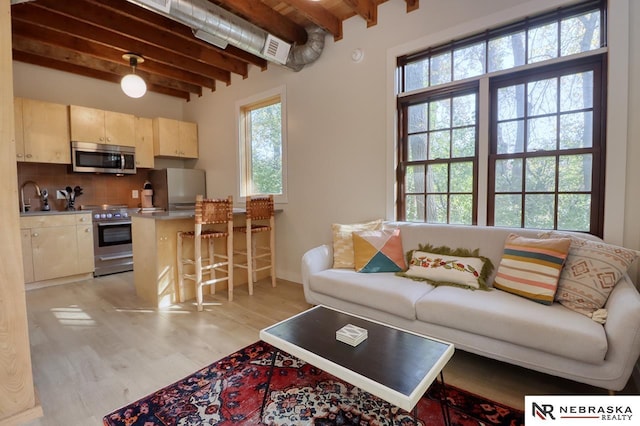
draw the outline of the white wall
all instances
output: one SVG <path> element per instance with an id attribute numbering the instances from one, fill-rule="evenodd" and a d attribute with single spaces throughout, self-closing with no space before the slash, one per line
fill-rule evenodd
<path id="1" fill-rule="evenodd" d="M 14 61 L 13 65 L 14 81 L 14 96 L 22 97 L 63 104 L 70 104 L 126 113 L 144 117 L 154 117 L 158 116 L 178 119 L 182 118 L 184 101 L 177 98 L 149 92 L 144 97 L 137 99 L 126 97 L 117 84 L 33 65 Z"/>
<path id="2" fill-rule="evenodd" d="M 150 116 L 156 115 L 197 121 L 199 125 L 200 158 L 195 167 L 207 169 L 208 196 L 237 195 L 237 140 L 234 108 L 237 101 L 282 85 L 286 85 L 288 110 L 289 201 L 277 218 L 278 277 L 300 282 L 300 258 L 307 249 L 331 241 L 330 225 L 335 222 L 347 223 L 388 216 L 388 206 L 394 195 L 388 189 L 394 132 L 393 120 L 394 106 L 389 99 L 389 85 L 393 78 L 389 65 L 390 54 L 406 48 L 417 40 L 446 41 L 454 37 L 504 23 L 508 16 L 520 16 L 568 2 L 561 0 L 422 0 L 419 10 L 406 14 L 404 0 L 391 0 L 379 6 L 378 25 L 367 29 L 364 21 L 356 17 L 344 22 L 344 39 L 337 42 L 327 36 L 325 49 L 319 60 L 298 73 L 272 65 L 264 72 L 251 66 L 248 80 L 234 75 L 231 86 L 218 85 L 217 89 L 189 102 L 151 93 L 139 100 L 131 100 L 122 95 L 116 85 L 14 62 L 14 88 L 16 95 L 64 103 L 72 103 Z M 640 249 L 640 197 L 636 195 L 640 174 L 637 165 L 640 157 L 640 119 L 640 83 L 630 77 L 628 93 L 625 81 L 610 81 L 619 94 L 621 88 L 629 96 L 622 107 L 612 100 L 617 112 L 610 122 L 624 124 L 614 126 L 614 138 L 607 143 L 617 148 L 608 157 L 607 198 L 607 225 L 605 237 L 631 248 Z M 640 30 L 631 24 L 631 40 L 622 53 L 612 48 L 612 54 L 628 58 L 629 66 L 614 71 L 634 77 L 640 73 Z M 615 22 L 614 30 L 640 20 L 640 1 L 611 0 L 614 6 L 628 3 L 630 10 L 626 22 Z M 361 47 L 366 55 L 361 63 L 351 62 L 351 51 Z M 628 102 L 629 112 L 624 114 Z"/>
<path id="3" fill-rule="evenodd" d="M 509 8 L 526 1 L 502 0 L 488 0 L 422 1 L 419 10 L 407 14 L 405 1 L 392 0 L 379 6 L 378 25 L 367 29 L 363 19 L 353 18 L 345 22 L 343 40 L 336 42 L 327 36 L 324 52 L 317 62 L 297 73 L 271 65 L 264 73 L 252 67 L 248 80 L 234 79 L 229 87 L 219 87 L 215 93 L 207 94 L 185 106 L 185 117 L 198 121 L 202 153 L 197 167 L 207 168 L 209 195 L 236 194 L 237 165 L 236 150 L 235 101 L 286 84 L 288 110 L 289 202 L 277 219 L 278 276 L 300 282 L 300 259 L 305 251 L 317 245 L 331 241 L 330 225 L 335 222 L 347 223 L 387 216 L 387 148 L 393 141 L 388 138 L 387 82 L 393 77 L 387 73 L 387 53 L 389 49 L 412 40 Z M 351 61 L 351 51 L 361 47 L 366 55 L 359 64 Z"/>

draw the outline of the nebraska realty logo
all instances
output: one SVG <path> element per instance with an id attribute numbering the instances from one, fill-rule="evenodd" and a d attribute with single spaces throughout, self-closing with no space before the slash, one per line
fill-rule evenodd
<path id="1" fill-rule="evenodd" d="M 569 396 L 525 396 L 525 426 L 541 425 L 552 426 L 561 426 L 570 425 L 579 426 L 602 425 L 635 425 L 640 424 L 640 396 L 632 395 L 607 396 L 597 395 L 573 395 Z"/>

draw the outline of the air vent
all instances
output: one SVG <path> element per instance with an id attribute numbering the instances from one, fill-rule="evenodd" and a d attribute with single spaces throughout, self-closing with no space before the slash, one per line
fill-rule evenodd
<path id="1" fill-rule="evenodd" d="M 291 45 L 276 37 L 268 33 L 263 52 L 262 52 L 265 57 L 281 64 L 286 64 L 290 49 Z"/>
<path id="2" fill-rule="evenodd" d="M 169 14 L 171 6 L 172 0 L 134 0 L 133 2 L 139 5 L 147 8 L 154 11 L 158 12 L 162 12 L 166 14 Z"/>

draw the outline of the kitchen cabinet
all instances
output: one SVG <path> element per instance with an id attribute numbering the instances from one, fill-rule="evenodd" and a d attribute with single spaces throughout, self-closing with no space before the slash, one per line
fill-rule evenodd
<path id="1" fill-rule="evenodd" d="M 136 167 L 150 168 L 154 168 L 154 156 L 153 133 L 153 120 L 149 118 L 135 117 L 135 136 L 136 158 Z"/>
<path id="2" fill-rule="evenodd" d="M 174 220 L 157 220 L 133 216 L 132 221 L 134 267 L 134 282 L 137 295 L 156 307 L 164 307 L 178 302 L 176 262 L 176 236 L 178 231 L 193 230 L 194 224 L 194 218 L 189 218 Z M 190 298 L 196 297 L 192 281 L 186 281 L 185 289 Z"/>
<path id="3" fill-rule="evenodd" d="M 76 214 L 76 235 L 78 251 L 76 274 L 92 274 L 94 270 L 94 249 L 93 226 L 91 216 L 90 214 Z"/>
<path id="4" fill-rule="evenodd" d="M 23 124 L 23 117 L 22 112 L 23 98 L 14 97 L 14 121 L 15 137 L 16 153 L 16 157 L 18 161 L 24 161 L 24 147 Z"/>
<path id="5" fill-rule="evenodd" d="M 25 283 L 44 282 L 51 280 L 73 281 L 88 278 L 92 273 L 94 268 L 93 245 L 93 231 L 91 219 L 91 214 L 87 212 L 74 214 L 47 214 L 23 216 L 20 220 L 22 235 L 22 245 L 25 276 Z"/>
<path id="6" fill-rule="evenodd" d="M 192 122 L 188 122 L 165 118 L 153 118 L 153 128 L 154 148 L 155 156 L 168 157 L 189 158 L 198 159 L 198 135 L 197 124 Z"/>
<path id="7" fill-rule="evenodd" d="M 29 283 L 34 281 L 33 259 L 32 252 L 31 237 L 31 233 L 30 229 L 21 229 L 21 239 L 23 260 L 24 278 L 25 283 Z"/>
<path id="8" fill-rule="evenodd" d="M 69 108 L 71 132 L 71 140 L 76 141 L 100 143 L 107 144 L 129 146 L 135 146 L 135 116 L 128 114 L 72 105 Z"/>
<path id="9" fill-rule="evenodd" d="M 14 98 L 14 111 L 16 134 L 16 161 L 28 162 L 71 164 L 69 122 L 69 117 L 66 105 L 58 104 L 23 98 Z"/>

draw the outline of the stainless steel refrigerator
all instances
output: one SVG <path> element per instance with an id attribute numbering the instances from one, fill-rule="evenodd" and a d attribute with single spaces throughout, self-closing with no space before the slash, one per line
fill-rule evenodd
<path id="1" fill-rule="evenodd" d="M 152 169 L 149 173 L 149 180 L 152 186 L 153 192 L 153 203 L 155 207 L 167 210 L 183 210 L 194 209 L 196 196 L 200 194 L 206 197 L 206 175 L 204 170 L 194 169 L 166 168 L 164 169 Z"/>

